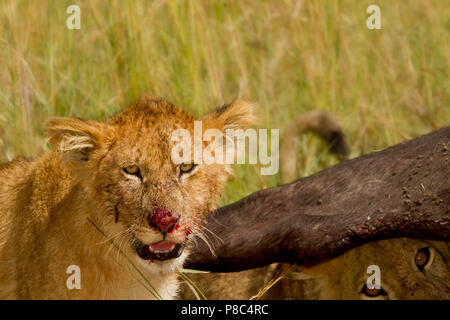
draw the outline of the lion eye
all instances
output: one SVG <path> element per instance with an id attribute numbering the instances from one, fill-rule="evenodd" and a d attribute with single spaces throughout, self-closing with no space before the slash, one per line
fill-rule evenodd
<path id="1" fill-rule="evenodd" d="M 179 166 L 180 172 L 180 174 L 184 174 L 192 172 L 196 165 L 192 163 L 184 163 Z"/>
<path id="2" fill-rule="evenodd" d="M 385 296 L 386 295 L 385 291 L 381 288 L 377 289 L 376 288 L 370 289 L 366 286 L 368 285 L 364 285 L 364 286 L 361 292 L 362 293 L 367 296 L 370 297 L 376 297 L 381 295 Z"/>
<path id="3" fill-rule="evenodd" d="M 428 247 L 426 247 L 419 250 L 418 251 L 415 256 L 415 263 L 419 269 L 419 270 L 423 270 L 424 268 L 428 263 L 430 259 L 430 252 Z"/>
<path id="4" fill-rule="evenodd" d="M 125 167 L 124 166 L 123 171 L 128 174 L 133 175 L 139 176 L 140 174 L 140 170 L 138 166 L 134 165 L 130 165 L 130 166 Z"/>

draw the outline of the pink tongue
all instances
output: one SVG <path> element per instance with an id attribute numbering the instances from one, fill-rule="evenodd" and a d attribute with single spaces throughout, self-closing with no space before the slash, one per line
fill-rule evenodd
<path id="1" fill-rule="evenodd" d="M 162 241 L 152 244 L 148 245 L 155 251 L 170 251 L 174 248 L 175 244 L 171 242 L 167 241 Z"/>

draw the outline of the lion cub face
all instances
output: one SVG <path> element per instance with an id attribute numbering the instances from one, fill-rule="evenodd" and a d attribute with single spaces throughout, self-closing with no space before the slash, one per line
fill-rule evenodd
<path id="1" fill-rule="evenodd" d="M 156 272 L 170 272 L 181 266 L 186 254 L 185 247 L 192 232 L 202 237 L 202 222 L 206 214 L 215 208 L 216 202 L 230 173 L 228 166 L 223 164 L 206 164 L 191 162 L 178 164 L 171 161 L 172 150 L 176 143 L 172 138 L 173 130 L 186 129 L 193 135 L 195 117 L 160 98 L 143 97 L 133 105 L 105 122 L 89 121 L 67 118 L 58 118 L 50 120 L 47 127 L 51 143 L 61 152 L 63 162 L 75 176 L 87 197 L 81 200 L 97 204 L 98 212 L 89 212 L 89 216 L 100 224 L 103 230 L 126 254 L 151 270 Z M 252 121 L 253 117 L 250 103 L 235 100 L 231 105 L 223 107 L 201 118 L 203 127 L 216 128 L 223 131 L 228 127 L 244 128 Z"/>
<path id="2" fill-rule="evenodd" d="M 450 280 L 449 266 L 450 256 L 450 244 L 446 242 L 403 238 L 372 242 L 351 250 L 336 258 L 322 264 L 302 270 L 303 275 L 312 277 L 303 286 L 305 298 L 310 299 L 350 299 L 354 300 L 361 299 L 367 300 L 400 299 L 450 299 Z M 370 276 L 374 274 L 374 270 L 368 271 L 368 266 L 379 266 L 380 288 L 369 289 L 367 282 L 375 283 Z"/>

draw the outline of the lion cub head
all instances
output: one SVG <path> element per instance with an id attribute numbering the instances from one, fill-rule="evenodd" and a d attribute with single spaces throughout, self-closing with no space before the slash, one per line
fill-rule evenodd
<path id="1" fill-rule="evenodd" d="M 197 163 L 193 161 L 185 163 L 173 163 L 171 155 L 176 143 L 171 136 L 176 129 L 184 129 L 194 135 L 194 120 L 201 120 L 203 128 L 214 128 L 224 132 L 228 128 L 244 128 L 251 124 L 254 118 L 252 105 L 245 101 L 237 100 L 197 119 L 187 112 L 160 98 L 144 96 L 134 104 L 104 122 L 96 121 L 85 121 L 73 118 L 53 118 L 48 122 L 46 127 L 50 142 L 61 156 L 63 166 L 73 173 L 76 186 L 82 190 L 79 198 L 80 218 L 90 218 L 100 225 L 102 229 L 123 252 L 153 271 L 168 272 L 180 267 L 186 255 L 185 247 L 192 232 L 201 236 L 201 224 L 206 214 L 215 208 L 217 200 L 230 174 L 229 165 L 215 163 L 211 164 Z"/>

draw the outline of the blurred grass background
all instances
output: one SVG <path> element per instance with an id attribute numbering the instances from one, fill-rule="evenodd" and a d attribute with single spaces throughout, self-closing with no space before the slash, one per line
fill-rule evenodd
<path id="1" fill-rule="evenodd" d="M 261 127 L 284 129 L 296 115 L 314 109 L 326 110 L 335 114 L 346 132 L 353 157 L 389 146 L 420 135 L 450 123 L 449 86 L 449 65 L 450 3 L 442 0 L 378 1 L 351 0 L 333 1 L 142 1 L 84 1 L 78 0 L 58 1 L 0 0 L 0 160 L 5 161 L 20 156 L 36 156 L 47 149 L 42 125 L 49 116 L 72 116 L 102 119 L 120 110 L 142 93 L 161 95 L 198 115 L 211 108 L 230 101 L 237 96 L 245 96 L 257 104 L 262 116 Z M 236 176 L 229 184 L 221 203 L 236 200 L 256 190 L 281 183 L 279 176 L 260 176 L 257 166 L 236 166 Z M 302 175 L 308 175 L 338 162 L 326 152 L 326 146 L 316 137 L 308 135 L 301 140 L 297 163 Z M 75 3 L 81 7 L 81 30 L 67 30 L 66 25 L 66 7 Z M 366 29 L 367 6 L 375 3 L 381 7 L 382 30 Z"/>

